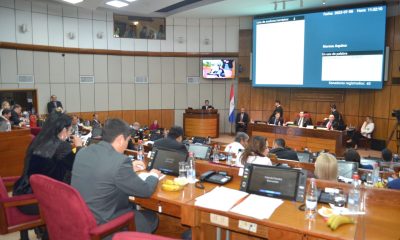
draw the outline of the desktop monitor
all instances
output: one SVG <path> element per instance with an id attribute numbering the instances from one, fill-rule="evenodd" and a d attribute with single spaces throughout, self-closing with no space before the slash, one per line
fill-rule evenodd
<path id="1" fill-rule="evenodd" d="M 300 202 L 304 202 L 306 180 L 307 174 L 304 170 L 285 168 L 254 164 L 246 164 L 244 168 L 243 176 L 241 181 L 240 190 L 250 193 L 271 197 L 297 201 Z"/>
<path id="2" fill-rule="evenodd" d="M 351 179 L 353 175 L 353 173 L 358 171 L 358 164 L 357 162 L 353 162 L 341 160 L 337 162 L 338 166 L 338 176 Z"/>
<path id="3" fill-rule="evenodd" d="M 188 148 L 189 153 L 190 152 L 193 152 L 195 158 L 208 160 L 210 156 L 211 148 L 211 147 L 207 145 L 197 144 L 190 144 Z"/>
<path id="4" fill-rule="evenodd" d="M 187 153 L 169 149 L 163 149 L 159 148 L 151 152 L 150 160 L 148 166 L 147 170 L 156 169 L 160 171 L 165 174 L 170 175 L 179 176 L 179 162 L 185 162 L 187 159 Z"/>
<path id="5" fill-rule="evenodd" d="M 308 163 L 312 162 L 311 154 L 308 152 L 297 152 L 297 155 L 300 162 L 303 162 Z"/>
<path id="6" fill-rule="evenodd" d="M 378 166 L 380 161 L 381 161 L 381 158 L 369 157 L 367 158 L 361 158 L 360 163 L 363 165 L 369 165 L 373 167 L 375 163 L 378 163 Z"/>

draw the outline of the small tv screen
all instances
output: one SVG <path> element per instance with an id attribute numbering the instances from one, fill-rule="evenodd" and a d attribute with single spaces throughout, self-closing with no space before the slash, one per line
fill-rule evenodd
<path id="1" fill-rule="evenodd" d="M 297 170 L 269 167 L 265 167 L 261 166 L 253 165 L 252 173 L 250 179 L 249 178 L 248 191 L 246 192 L 262 195 L 271 197 L 275 197 L 285 199 L 295 199 L 296 194 L 297 190 L 297 184 L 298 176 L 299 172 Z"/>
<path id="2" fill-rule="evenodd" d="M 152 168 L 160 170 L 163 174 L 178 176 L 179 174 L 179 162 L 185 162 L 187 157 L 187 154 L 185 153 L 173 150 L 161 149 L 156 149 L 155 151 L 155 155 L 153 161 L 149 164 L 148 169 L 149 170 L 154 169 Z"/>
<path id="3" fill-rule="evenodd" d="M 202 70 L 203 72 L 203 78 L 213 79 L 217 78 L 224 79 L 230 79 L 235 78 L 235 61 L 231 59 L 219 59 L 215 60 L 203 60 L 202 64 L 203 68 Z"/>

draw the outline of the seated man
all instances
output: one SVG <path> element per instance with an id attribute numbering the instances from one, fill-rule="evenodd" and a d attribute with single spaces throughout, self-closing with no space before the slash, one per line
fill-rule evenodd
<path id="1" fill-rule="evenodd" d="M 102 126 L 98 118 L 98 114 L 96 113 L 93 114 L 93 119 L 90 124 L 91 124 L 92 128 L 101 128 Z"/>
<path id="2" fill-rule="evenodd" d="M 241 108 L 240 113 L 239 112 L 236 116 L 235 123 L 236 121 L 236 132 L 247 132 L 247 126 L 249 122 L 249 115 L 245 112 L 245 108 Z"/>
<path id="3" fill-rule="evenodd" d="M 172 127 L 171 127 L 168 133 L 166 138 L 163 138 L 158 140 L 154 142 L 153 148 L 172 149 L 180 151 L 185 153 L 189 153 L 188 152 L 185 146 L 182 142 L 183 138 L 183 131 L 182 127 L 178 126 L 174 126 Z"/>
<path id="4" fill-rule="evenodd" d="M 151 196 L 157 187 L 160 174 L 158 170 L 152 169 L 149 176 L 144 180 L 135 172 L 145 169 L 144 163 L 140 161 L 131 161 L 128 157 L 123 154 L 130 139 L 130 128 L 125 122 L 119 119 L 109 119 L 105 124 L 103 131 L 103 138 L 100 143 L 91 145 L 79 151 L 75 159 L 72 172 L 72 180 L 71 185 L 78 190 L 95 217 L 98 224 L 104 224 L 125 213 L 131 211 L 135 211 L 135 217 L 136 231 L 151 233 L 157 228 L 158 220 L 156 213 L 149 211 L 137 211 L 129 201 L 129 196 L 134 196 L 146 198 Z"/>
<path id="5" fill-rule="evenodd" d="M 276 112 L 274 117 L 271 118 L 268 123 L 272 125 L 277 125 L 282 126 L 283 124 L 283 119 L 281 118 L 281 114 L 278 112 Z"/>
<path id="6" fill-rule="evenodd" d="M 290 149 L 285 147 L 285 140 L 280 138 L 274 140 L 273 147 L 269 152 L 275 154 L 278 158 L 283 159 L 299 161 L 298 157 L 296 152 Z"/>
<path id="7" fill-rule="evenodd" d="M 0 132 L 12 131 L 11 130 L 11 123 L 9 119 L 11 118 L 11 110 L 9 109 L 4 109 L 1 114 L 0 119 Z"/>
<path id="8" fill-rule="evenodd" d="M 333 114 L 331 114 L 328 119 L 324 122 L 323 126 L 327 128 L 327 130 L 337 130 L 339 125 L 338 121 L 335 120 L 335 118 Z"/>
<path id="9" fill-rule="evenodd" d="M 295 119 L 294 124 L 295 125 L 299 126 L 300 127 L 306 127 L 308 125 L 312 125 L 312 122 L 310 118 L 305 117 L 305 115 L 303 111 L 299 113 L 299 117 Z"/>
<path id="10" fill-rule="evenodd" d="M 233 153 L 238 154 L 239 152 L 239 150 L 244 150 L 245 148 L 248 144 L 249 137 L 246 133 L 242 132 L 237 132 L 235 139 L 235 141 L 227 145 L 224 151 L 227 152 L 231 151 Z"/>
<path id="11" fill-rule="evenodd" d="M 383 149 L 381 152 L 383 161 L 388 162 L 392 161 L 393 154 L 392 154 L 391 150 L 390 150 L 387 148 Z"/>

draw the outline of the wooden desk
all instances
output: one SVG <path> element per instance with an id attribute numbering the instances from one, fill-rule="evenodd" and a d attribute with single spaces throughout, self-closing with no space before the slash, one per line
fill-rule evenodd
<path id="1" fill-rule="evenodd" d="M 0 176 L 4 177 L 9 176 L 20 176 L 22 173 L 24 165 L 24 161 L 27 149 L 32 140 L 31 134 L 29 128 L 16 128 L 9 132 L 0 132 Z"/>
<path id="2" fill-rule="evenodd" d="M 249 124 L 248 131 L 249 136 L 262 136 L 267 137 L 270 146 L 276 138 L 282 138 L 286 140 L 286 145 L 296 150 L 307 148 L 314 152 L 318 152 L 324 150 L 328 150 L 328 151 L 336 154 L 336 156 L 343 156 L 345 149 L 345 140 L 346 132 L 342 131 L 330 130 L 332 131 L 324 130 L 310 129 L 294 127 L 279 126 L 275 126 L 263 124 Z"/>
<path id="3" fill-rule="evenodd" d="M 187 109 L 183 115 L 183 123 L 184 135 L 190 137 L 198 136 L 199 137 L 210 137 L 215 138 L 219 137 L 219 115 L 218 111 L 214 109 L 210 110 L 191 110 Z"/>

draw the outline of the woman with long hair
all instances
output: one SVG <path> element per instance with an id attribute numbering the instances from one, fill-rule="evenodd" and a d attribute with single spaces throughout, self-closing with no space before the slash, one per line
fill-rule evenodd
<path id="1" fill-rule="evenodd" d="M 250 163 L 266 165 L 272 165 L 271 160 L 267 157 L 266 156 L 268 153 L 267 143 L 265 138 L 261 136 L 256 136 L 252 138 L 250 142 L 245 149 L 240 158 L 241 165 L 245 165 L 246 163 Z"/>
<path id="2" fill-rule="evenodd" d="M 333 181 L 337 181 L 338 174 L 338 170 L 337 159 L 332 154 L 326 153 L 321 153 L 317 158 L 315 164 L 314 175 L 315 173 L 316 178 L 326 180 Z"/>
<path id="3" fill-rule="evenodd" d="M 75 157 L 75 151 L 73 151 L 72 144 L 66 141 L 71 137 L 72 137 L 72 142 L 77 148 L 81 147 L 82 143 L 81 139 L 73 136 L 71 136 L 71 117 L 62 113 L 54 111 L 46 121 L 42 129 L 29 146 L 26 154 L 23 174 L 14 186 L 13 193 L 15 195 L 20 195 L 32 193 L 32 190 L 29 181 L 29 177 L 33 174 L 42 174 L 57 180 L 70 184 L 70 175 Z M 18 208 L 27 215 L 35 215 L 39 214 L 38 205 L 29 205 Z"/>

